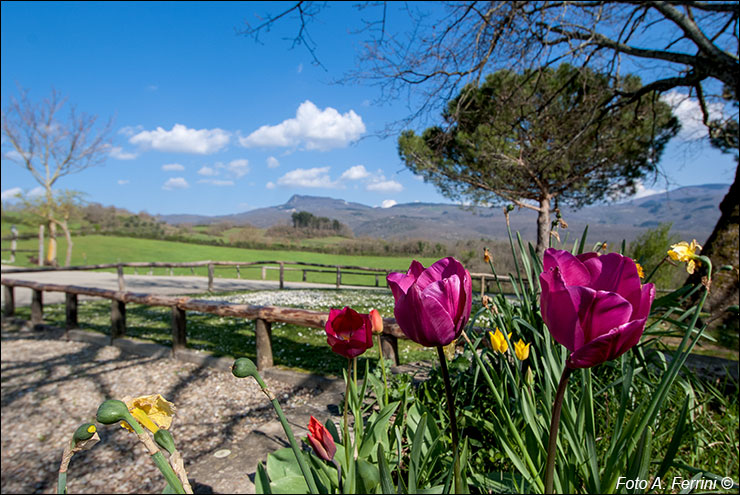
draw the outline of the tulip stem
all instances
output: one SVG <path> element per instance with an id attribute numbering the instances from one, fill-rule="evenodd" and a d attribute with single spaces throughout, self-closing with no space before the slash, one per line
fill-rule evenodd
<path id="1" fill-rule="evenodd" d="M 563 400 L 569 378 L 573 370 L 567 366 L 564 369 L 560 379 L 553 406 L 551 419 L 547 461 L 545 475 L 545 494 L 553 494 L 553 488 L 554 468 L 557 451 L 557 439 Z"/>
<path id="2" fill-rule="evenodd" d="M 350 382 L 352 378 L 351 371 L 352 373 L 352 366 L 354 359 L 348 357 L 348 362 L 346 386 L 343 417 L 344 423 L 343 440 L 345 453 L 346 467 L 347 473 L 351 472 L 349 468 L 351 460 L 351 442 L 349 437 L 348 416 L 348 407 L 350 392 Z M 346 486 L 347 490 L 343 493 L 349 493 L 350 486 Z M 347 478 L 345 484 L 349 481 Z"/>
<path id="3" fill-rule="evenodd" d="M 453 453 L 454 463 L 453 467 L 455 487 L 455 494 L 463 493 L 462 488 L 462 482 L 460 468 L 460 462 L 458 454 L 458 448 L 459 440 L 456 420 L 454 400 L 446 359 L 443 346 L 439 345 L 437 347 L 447 400 L 447 407 L 450 420 L 453 449 Z"/>
<path id="4" fill-rule="evenodd" d="M 383 353 L 381 338 L 380 334 L 377 335 L 378 340 L 378 344 L 380 363 L 382 372 L 382 376 L 384 384 L 384 398 L 385 400 L 384 405 L 387 405 L 389 400 L 388 395 L 388 387 L 385 366 L 384 354 Z"/>

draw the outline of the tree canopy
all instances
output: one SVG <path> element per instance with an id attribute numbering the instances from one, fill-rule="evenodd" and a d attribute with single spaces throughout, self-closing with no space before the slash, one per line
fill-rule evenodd
<path id="1" fill-rule="evenodd" d="M 657 164 L 666 142 L 678 132 L 679 124 L 668 105 L 659 101 L 656 94 L 649 94 L 628 104 L 604 106 L 618 94 L 642 86 L 638 77 L 627 76 L 615 84 L 604 74 L 563 64 L 556 68 L 518 72 L 502 70 L 488 76 L 480 86 L 464 88 L 458 96 L 450 101 L 443 116 L 446 125 L 428 128 L 420 135 L 406 130 L 399 139 L 399 154 L 409 169 L 435 185 L 443 194 L 453 199 L 466 199 L 476 203 L 511 203 L 538 211 L 538 253 L 544 251 L 549 240 L 551 210 L 562 203 L 577 208 L 605 198 L 613 199 L 634 193 L 638 183 L 657 170 Z"/>

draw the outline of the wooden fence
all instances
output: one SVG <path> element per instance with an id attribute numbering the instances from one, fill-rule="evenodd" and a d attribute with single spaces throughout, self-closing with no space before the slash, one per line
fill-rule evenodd
<path id="1" fill-rule="evenodd" d="M 35 325 L 43 323 L 43 292 L 65 292 L 65 329 L 70 330 L 78 327 L 78 296 L 83 295 L 111 299 L 111 342 L 126 335 L 126 304 L 131 303 L 171 308 L 172 351 L 174 356 L 177 350 L 185 349 L 187 345 L 186 311 L 195 311 L 229 317 L 243 318 L 255 321 L 256 347 L 256 363 L 259 369 L 265 369 L 273 366 L 273 358 L 271 338 L 271 325 L 275 322 L 280 322 L 315 328 L 324 328 L 328 317 L 328 313 L 297 308 L 289 308 L 240 304 L 202 300 L 186 297 L 168 296 L 112 290 L 90 287 L 44 283 L 3 277 L 0 281 L 3 287 L 5 301 L 3 312 L 4 316 L 12 316 L 15 311 L 15 287 L 24 287 L 32 290 L 31 309 L 31 323 Z M 398 338 L 406 338 L 394 318 L 384 318 L 384 326 L 381 343 L 385 357 L 398 365 Z"/>

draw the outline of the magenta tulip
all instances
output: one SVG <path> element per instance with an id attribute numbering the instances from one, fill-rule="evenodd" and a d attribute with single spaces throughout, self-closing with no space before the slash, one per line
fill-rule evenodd
<path id="1" fill-rule="evenodd" d="M 350 359 L 360 355 L 373 346 L 372 335 L 372 324 L 370 318 L 367 314 L 361 314 L 346 306 L 343 310 L 331 309 L 325 328 L 327 335 L 327 341 L 331 348 L 334 352 Z"/>
<path id="2" fill-rule="evenodd" d="M 470 316 L 472 300 L 472 284 L 470 274 L 459 261 L 452 257 L 447 257 L 436 262 L 426 269 L 418 261 L 414 260 L 406 274 L 395 272 L 388 274 L 387 279 L 395 300 L 394 314 L 398 324 L 407 337 L 424 346 L 431 347 L 448 345 L 460 335 Z"/>
<path id="3" fill-rule="evenodd" d="M 616 253 L 601 255 L 592 252 L 575 256 L 569 252 L 550 248 L 544 252 L 544 270 L 540 276 L 542 292 L 540 302 L 543 319 L 554 339 L 572 352 L 565 365 L 570 368 L 588 368 L 618 357 L 637 344 L 642 335 L 655 293 L 654 284 L 641 284 L 636 265 L 633 260 Z"/>
<path id="4" fill-rule="evenodd" d="M 326 461 L 332 461 L 336 452 L 336 445 L 328 429 L 314 417 L 310 416 L 308 428 L 308 440 L 317 456 Z"/>

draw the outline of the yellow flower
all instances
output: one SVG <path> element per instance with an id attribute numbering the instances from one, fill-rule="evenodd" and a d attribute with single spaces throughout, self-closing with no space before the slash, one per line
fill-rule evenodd
<path id="1" fill-rule="evenodd" d="M 638 275 L 640 279 L 644 279 L 645 276 L 643 268 L 639 263 L 635 263 L 637 269 Z"/>
<path id="2" fill-rule="evenodd" d="M 486 248 L 484 248 L 484 253 L 483 258 L 485 263 L 489 263 L 491 260 L 491 258 L 489 250 Z"/>
<path id="3" fill-rule="evenodd" d="M 684 241 L 678 243 L 671 246 L 671 248 L 667 253 L 673 261 L 686 262 L 687 264 L 687 272 L 692 274 L 698 263 L 696 260 L 697 256 L 695 251 L 703 249 L 694 238 L 690 244 Z"/>
<path id="4" fill-rule="evenodd" d="M 134 398 L 127 397 L 123 399 L 129 411 L 136 420 L 143 426 L 155 434 L 160 428 L 165 430 L 170 427 L 175 411 L 174 405 L 158 394 Z M 133 429 L 125 421 L 121 421 L 121 426 L 133 432 Z"/>
<path id="5" fill-rule="evenodd" d="M 525 361 L 529 356 L 531 342 L 526 344 L 520 339 L 516 344 L 515 342 L 514 348 L 516 356 L 520 361 Z"/>
<path id="6" fill-rule="evenodd" d="M 508 348 L 508 344 L 506 339 L 501 331 L 497 327 L 495 334 L 493 332 L 489 332 L 490 339 L 493 350 L 502 354 L 507 352 Z M 511 339 L 511 333 L 509 333 L 507 338 Z"/>

